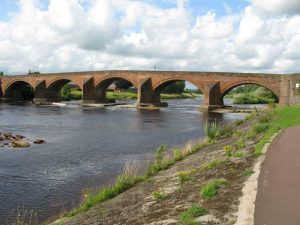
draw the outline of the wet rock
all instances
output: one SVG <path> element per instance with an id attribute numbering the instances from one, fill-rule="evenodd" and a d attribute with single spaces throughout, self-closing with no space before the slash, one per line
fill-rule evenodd
<path id="1" fill-rule="evenodd" d="M 23 141 L 18 141 L 16 140 L 11 142 L 11 147 L 14 148 L 25 148 L 30 147 L 30 143 Z"/>
<path id="2" fill-rule="evenodd" d="M 35 140 L 33 143 L 36 144 L 45 144 L 46 142 L 47 141 L 40 139 Z"/>
<path id="3" fill-rule="evenodd" d="M 25 138 L 24 136 L 20 135 L 15 135 L 15 139 L 17 140 L 21 140 Z"/>
<path id="4" fill-rule="evenodd" d="M 12 133 L 8 132 L 9 133 L 3 133 L 2 135 L 5 140 L 13 140 L 14 139 L 14 135 L 13 137 Z"/>

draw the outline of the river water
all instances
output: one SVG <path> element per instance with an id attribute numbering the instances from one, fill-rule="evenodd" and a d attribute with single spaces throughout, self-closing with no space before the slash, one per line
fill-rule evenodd
<path id="1" fill-rule="evenodd" d="M 106 108 L 85 108 L 80 106 L 75 102 L 68 103 L 66 107 L 50 106 L 38 106 L 30 104 L 18 105 L 0 104 L 0 132 L 11 132 L 15 134 L 21 134 L 32 140 L 41 138 L 48 142 L 44 145 L 33 145 L 29 148 L 21 150 L 14 150 L 7 148 L 0 148 L 0 224 L 6 224 L 14 219 L 17 209 L 22 212 L 32 209 L 36 214 L 39 221 L 43 221 L 69 208 L 78 204 L 84 188 L 102 185 L 112 182 L 115 176 L 121 172 L 125 162 L 132 160 L 145 162 L 154 156 L 156 148 L 163 143 L 171 147 L 184 144 L 190 139 L 197 139 L 203 137 L 203 126 L 207 120 L 216 120 L 222 123 L 227 123 L 242 118 L 246 115 L 229 113 L 224 114 L 202 113 L 197 109 L 202 102 L 201 97 L 197 99 L 173 100 L 168 101 L 169 107 L 156 110 L 140 110 L 133 108 L 110 107 Z"/>

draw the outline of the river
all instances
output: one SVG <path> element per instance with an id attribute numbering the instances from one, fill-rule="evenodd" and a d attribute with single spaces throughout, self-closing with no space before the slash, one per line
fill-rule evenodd
<path id="1" fill-rule="evenodd" d="M 244 118 L 245 114 L 238 114 L 228 113 L 224 114 L 204 113 L 200 112 L 198 108 L 202 101 L 201 97 L 196 99 L 174 100 L 168 100 L 169 107 L 156 110 L 140 110 L 133 108 L 110 107 L 106 108 L 89 108 L 79 106 L 77 102 L 70 102 L 65 107 L 51 106 L 37 106 L 32 104 L 16 105 L 0 103 L 0 132 L 11 132 L 15 134 L 21 134 L 32 140 L 40 138 L 46 140 L 48 144 L 40 145 L 32 145 L 29 149 L 15 150 L 7 148 L 0 148 L 0 224 L 7 224 L 15 218 L 17 208 L 21 212 L 31 208 L 36 214 L 38 221 L 43 221 L 71 207 L 78 205 L 83 189 L 89 187 L 94 187 L 112 182 L 115 176 L 121 172 L 125 162 L 131 160 L 136 160 L 140 162 L 145 162 L 154 156 L 156 148 L 162 144 L 166 144 L 170 147 L 183 144 L 190 139 L 197 139 L 203 137 L 203 126 L 207 120 L 216 120 L 222 123 L 227 123 L 239 119 Z"/>

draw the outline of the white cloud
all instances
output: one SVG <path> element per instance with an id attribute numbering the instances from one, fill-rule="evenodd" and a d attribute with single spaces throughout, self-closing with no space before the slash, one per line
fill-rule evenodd
<path id="1" fill-rule="evenodd" d="M 295 1 L 271 0 L 255 0 L 242 11 L 219 16 L 211 12 L 195 17 L 186 6 L 186 0 L 175 0 L 173 8 L 161 8 L 150 1 L 124 0 L 51 0 L 48 7 L 41 10 L 40 5 L 40 0 L 20 0 L 20 10 L 9 22 L 0 21 L 0 69 L 8 73 L 26 73 L 29 68 L 43 72 L 112 69 L 153 69 L 156 64 L 157 69 L 172 70 L 188 70 L 258 72 L 300 72 L 300 17 L 297 13 Z M 82 5 L 83 2 L 89 3 L 88 7 Z"/>

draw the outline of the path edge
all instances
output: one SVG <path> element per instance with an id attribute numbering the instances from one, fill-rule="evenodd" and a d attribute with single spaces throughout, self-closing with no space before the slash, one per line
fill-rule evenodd
<path id="1" fill-rule="evenodd" d="M 266 155 L 267 150 L 268 151 L 269 147 L 274 140 L 282 131 L 283 130 L 279 130 L 279 131 L 272 135 L 273 136 L 269 139 L 268 143 L 263 146 L 262 153 L 257 159 L 254 165 L 253 169 L 254 173 L 247 179 L 242 190 L 242 195 L 239 200 L 240 201 L 238 209 L 238 212 L 236 213 L 237 217 L 236 223 L 233 225 L 253 225 L 254 223 L 254 218 L 255 202 L 257 194 L 258 182 L 259 177 L 260 175 L 262 163 L 264 162 Z"/>

